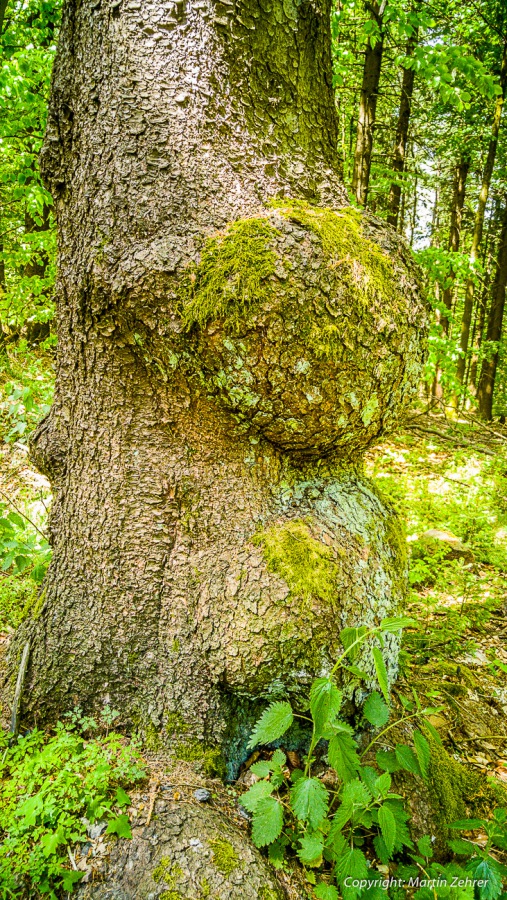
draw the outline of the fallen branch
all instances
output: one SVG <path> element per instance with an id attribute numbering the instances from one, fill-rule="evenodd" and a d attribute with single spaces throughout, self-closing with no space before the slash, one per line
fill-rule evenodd
<path id="1" fill-rule="evenodd" d="M 19 709 L 26 673 L 30 648 L 30 641 L 27 641 L 24 647 L 18 674 L 16 686 L 13 703 L 10 732 L 14 737 L 17 736 L 19 724 Z"/>

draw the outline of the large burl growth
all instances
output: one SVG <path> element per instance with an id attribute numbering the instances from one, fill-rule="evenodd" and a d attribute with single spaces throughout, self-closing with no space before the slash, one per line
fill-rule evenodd
<path id="1" fill-rule="evenodd" d="M 11 648 L 12 670 L 27 637 L 32 643 L 22 712 L 27 721 L 42 713 L 49 718 L 78 704 L 88 711 L 108 703 L 121 710 L 124 723 L 192 755 L 202 745 L 223 747 L 232 775 L 244 756 L 249 724 L 262 698 L 298 693 L 336 661 L 342 627 L 375 622 L 400 610 L 405 586 L 405 555 L 395 516 L 361 474 L 362 453 L 394 424 L 415 390 L 420 376 L 425 318 L 414 267 L 403 241 L 379 222 L 349 208 L 339 176 L 327 1 L 193 0 L 101 3 L 69 0 L 65 5 L 42 164 L 58 217 L 60 249 L 58 297 L 59 359 L 55 403 L 32 442 L 34 459 L 53 481 L 54 499 L 50 528 L 54 554 L 38 608 Z M 389 674 L 396 674 L 397 645 L 394 638 L 384 647 Z"/>

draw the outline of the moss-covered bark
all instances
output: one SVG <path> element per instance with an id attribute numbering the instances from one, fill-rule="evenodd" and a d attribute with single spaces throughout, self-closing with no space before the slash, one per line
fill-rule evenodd
<path id="1" fill-rule="evenodd" d="M 120 709 L 125 724 L 185 754 L 224 745 L 233 770 L 244 756 L 249 722 L 256 703 L 275 692 L 297 692 L 335 660 L 341 626 L 375 621 L 399 609 L 404 594 L 405 562 L 393 515 L 361 476 L 361 451 L 394 422 L 417 384 L 422 358 L 421 341 L 425 326 L 415 271 L 400 240 L 375 220 L 361 219 L 347 207 L 336 154 L 327 4 L 273 0 L 163 4 L 158 0 L 94 6 L 71 0 L 65 4 L 43 159 L 59 222 L 59 365 L 54 407 L 35 435 L 33 457 L 52 480 L 55 500 L 50 524 L 54 554 L 38 615 L 25 625 L 11 648 L 11 673 L 15 670 L 23 640 L 31 639 L 31 656 L 24 700 L 24 718 L 53 717 L 78 703 L 88 711 L 108 703 Z M 313 552 L 329 570 L 320 587 L 307 587 L 275 558 L 270 535 L 293 535 L 304 527 Z M 390 674 L 396 671 L 397 644 L 385 644 Z"/>

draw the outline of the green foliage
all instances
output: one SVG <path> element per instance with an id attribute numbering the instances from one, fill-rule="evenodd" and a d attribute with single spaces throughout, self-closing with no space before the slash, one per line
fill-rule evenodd
<path id="1" fill-rule="evenodd" d="M 342 639 L 345 649 L 329 676 L 315 679 L 310 687 L 309 708 L 312 725 L 312 737 L 304 762 L 304 770 L 295 769 L 289 777 L 284 751 L 276 750 L 270 760 L 260 760 L 252 765 L 252 771 L 259 779 L 241 798 L 241 804 L 253 814 L 252 839 L 258 847 L 269 847 L 271 861 L 282 866 L 285 853 L 291 847 L 307 870 L 331 868 L 332 883 L 317 886 L 315 897 L 337 897 L 335 883 L 343 896 L 353 898 L 362 892 L 350 887 L 350 879 L 362 881 L 369 876 L 364 848 L 365 836 L 374 833 L 377 856 L 386 864 L 405 847 L 412 847 L 407 825 L 408 818 L 398 795 L 391 791 L 391 776 L 379 762 L 377 770 L 363 762 L 375 742 L 398 723 L 387 724 L 390 708 L 378 692 L 372 693 L 363 706 L 363 718 L 376 727 L 386 726 L 360 754 L 352 727 L 340 718 L 343 696 L 335 681 L 338 671 L 350 669 L 355 650 L 373 638 L 381 639 L 384 633 L 397 631 L 412 620 L 402 617 L 386 620 L 374 628 L 343 629 Z M 270 704 L 255 727 L 250 744 L 269 743 L 283 736 L 299 713 L 295 713 L 288 702 Z M 416 749 L 398 744 L 393 756 L 396 767 L 427 778 L 429 746 L 421 732 L 417 732 Z M 317 747 L 327 741 L 327 757 L 338 778 L 339 788 L 331 790 L 313 771 L 317 758 Z M 434 709 L 420 706 L 416 713 L 409 712 L 407 719 L 418 717 L 423 723 Z M 384 672 L 378 660 L 380 651 L 375 646 L 372 650 L 383 682 Z"/>
<path id="2" fill-rule="evenodd" d="M 83 873 L 75 873 L 70 866 L 68 850 L 77 844 L 87 842 L 87 825 L 100 820 L 108 820 L 107 832 L 129 838 L 131 834 L 128 816 L 121 810 L 131 801 L 123 788 L 144 779 L 145 773 L 136 750 L 117 734 L 111 733 L 104 737 L 86 737 L 72 724 L 67 727 L 59 723 L 52 737 L 37 729 L 11 743 L 7 734 L 0 734 L 1 761 L 0 766 L 0 876 L 1 896 L 6 898 L 27 896 L 56 898 L 60 889 L 70 892 Z M 95 726 L 94 721 L 74 714 L 75 721 L 89 730 Z"/>
<path id="3" fill-rule="evenodd" d="M 16 334 L 24 327 L 51 320 L 54 312 L 52 295 L 55 273 L 56 242 L 51 197 L 41 183 L 38 161 L 45 126 L 50 77 L 60 14 L 60 2 L 47 3 L 42 0 L 26 0 L 22 3 L 9 3 L 5 25 L 0 40 L 0 53 L 2 60 L 0 71 L 0 268 L 5 274 L 0 280 L 0 336 Z"/>

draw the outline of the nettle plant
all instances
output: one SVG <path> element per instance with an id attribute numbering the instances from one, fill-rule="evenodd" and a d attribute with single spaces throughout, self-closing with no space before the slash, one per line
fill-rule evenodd
<path id="1" fill-rule="evenodd" d="M 241 805 L 252 813 L 252 838 L 257 847 L 267 847 L 270 860 L 276 866 L 282 866 L 287 851 L 292 847 L 307 870 L 307 879 L 315 885 L 314 894 L 320 900 L 336 900 L 340 895 L 346 900 L 366 895 L 365 886 L 373 877 L 363 848 L 368 837 L 372 837 L 376 855 L 384 866 L 404 847 L 414 849 L 407 825 L 409 817 L 404 808 L 402 797 L 391 790 L 391 772 L 404 770 L 427 779 L 431 747 L 421 730 L 413 731 L 413 747 L 398 743 L 394 749 L 376 752 L 376 768 L 364 763 L 375 745 L 396 725 L 415 717 L 434 737 L 434 729 L 426 718 L 438 710 L 434 707 L 423 707 L 415 694 L 414 702 L 406 701 L 406 715 L 388 725 L 390 715 L 388 677 L 381 649 L 384 633 L 396 633 L 415 622 L 411 619 L 400 617 L 383 620 L 376 628 L 346 628 L 340 633 L 344 651 L 327 677 L 319 677 L 310 685 L 309 716 L 296 713 L 288 701 L 272 702 L 256 723 L 248 748 L 278 743 L 297 717 L 312 722 L 312 735 L 303 768 L 288 772 L 285 752 L 277 748 L 270 759 L 255 762 L 250 769 L 259 779 L 241 798 Z M 365 722 L 381 731 L 360 751 L 352 726 L 340 717 L 344 694 L 338 686 L 347 677 L 359 686 L 370 678 L 356 664 L 360 646 L 373 641 L 381 645 L 370 647 L 381 692 L 375 691 L 367 698 L 362 711 Z M 329 787 L 314 773 L 320 750 L 325 752 L 324 758 L 336 774 L 336 786 Z M 317 882 L 316 869 L 326 869 L 329 880 Z M 383 876 L 376 872 L 379 887 Z M 380 886 L 377 894 L 386 896 Z"/>

